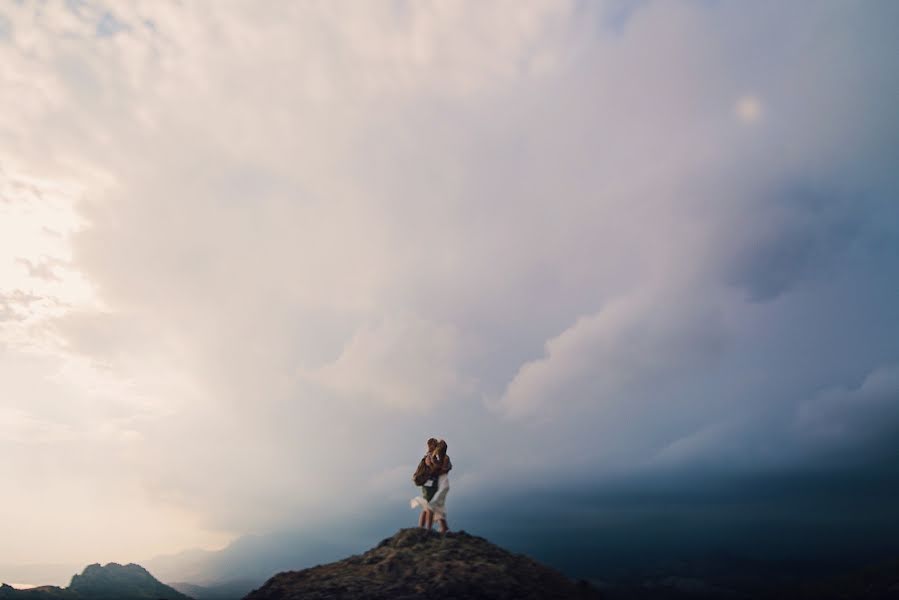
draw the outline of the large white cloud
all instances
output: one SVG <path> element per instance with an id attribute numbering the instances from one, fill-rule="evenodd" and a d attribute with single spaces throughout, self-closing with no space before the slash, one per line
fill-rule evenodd
<path id="1" fill-rule="evenodd" d="M 566 471 L 566 457 L 579 450 L 610 466 L 686 461 L 712 444 L 746 448 L 795 416 L 799 401 L 897 360 L 895 345 L 858 342 L 896 311 L 879 299 L 895 238 L 895 177 L 888 169 L 892 110 L 882 101 L 897 79 L 870 43 L 893 49 L 887 19 L 841 2 L 802 6 L 669 3 L 317 4 L 154 4 L 23 4 L 10 7 L 0 30 L 0 159 L 6 180 L 33 179 L 65 201 L 63 226 L 51 227 L 45 246 L 5 245 L 1 312 L 7 365 L 39 361 L 0 406 L 9 445 L 43 439 L 50 454 L 16 454 L 17 482 L 55 452 L 84 452 L 67 484 L 85 489 L 130 473 L 129 501 L 151 516 L 135 540 L 177 529 L 185 545 L 304 521 L 304 516 L 362 511 L 366 498 L 345 498 L 348 480 L 382 490 L 407 485 L 404 468 L 431 434 L 447 436 L 471 487 L 502 463 L 523 479 Z M 2 186 L 2 207 L 25 207 L 24 191 Z M 842 363 L 828 347 L 848 337 L 856 352 Z M 51 539 L 61 526 L 32 524 L 34 540 Z M 64 395 L 29 383 L 50 376 L 63 383 Z M 830 323 L 841 310 L 855 316 L 850 333 Z M 112 524 L 93 550 L 116 548 Z M 95 451 L 116 458 L 105 465 L 90 460 Z M 115 494 L 97 510 L 121 507 Z M 798 350 L 812 357 L 791 364 Z"/>
<path id="2" fill-rule="evenodd" d="M 582 318 L 559 335 L 546 343 L 546 355 L 538 360 L 524 364 L 509 384 L 499 403 L 510 415 L 525 415 L 538 411 L 546 403 L 580 402 L 590 405 L 613 404 L 630 399 L 629 388 L 643 386 L 661 388 L 667 376 L 712 364 L 725 343 L 725 334 L 718 311 L 708 305 L 697 305 L 695 297 L 664 290 L 648 290 L 642 298 L 626 297 L 612 301 L 597 314 Z"/>

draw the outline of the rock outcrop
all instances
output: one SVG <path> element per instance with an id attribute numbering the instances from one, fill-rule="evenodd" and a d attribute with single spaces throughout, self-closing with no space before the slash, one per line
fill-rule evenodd
<path id="1" fill-rule="evenodd" d="M 510 553 L 484 539 L 464 532 L 440 534 L 419 529 L 404 529 L 367 552 L 336 562 L 299 571 L 284 572 L 274 576 L 260 588 L 246 596 L 245 600 L 308 600 L 350 598 L 362 600 L 390 598 L 396 600 L 419 598 L 464 600 L 469 599 L 560 599 L 599 599 L 601 594 L 585 582 L 576 582 L 524 555 Z"/>
<path id="2" fill-rule="evenodd" d="M 110 563 L 104 566 L 93 564 L 85 568 L 81 575 L 74 575 L 67 590 L 76 592 L 80 598 L 119 600 L 129 599 L 166 600 L 187 600 L 188 597 L 155 579 L 146 569 L 136 564 L 121 565 L 116 563 Z"/>

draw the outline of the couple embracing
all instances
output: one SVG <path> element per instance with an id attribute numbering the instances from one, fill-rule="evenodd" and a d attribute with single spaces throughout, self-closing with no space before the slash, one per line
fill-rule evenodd
<path id="1" fill-rule="evenodd" d="M 438 521 L 441 534 L 448 531 L 445 503 L 449 488 L 448 473 L 453 467 L 447 452 L 447 442 L 431 438 L 427 442 L 427 452 L 421 460 L 413 476 L 413 481 L 416 485 L 421 486 L 421 495 L 411 500 L 411 508 L 421 508 L 421 513 L 419 517 L 419 527 L 431 530 L 435 517 Z"/>

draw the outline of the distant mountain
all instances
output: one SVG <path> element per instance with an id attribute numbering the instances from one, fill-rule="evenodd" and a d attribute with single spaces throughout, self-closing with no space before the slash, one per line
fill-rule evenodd
<path id="1" fill-rule="evenodd" d="M 136 564 L 120 565 L 116 563 L 110 563 L 105 566 L 97 564 L 90 565 L 80 574 L 73 577 L 68 589 L 77 593 L 80 598 L 95 600 L 136 600 L 140 599 L 155 600 L 186 600 L 188 597 L 155 579 L 147 570 Z"/>
<path id="2" fill-rule="evenodd" d="M 420 529 L 403 529 L 364 554 L 352 556 L 340 561 L 303 570 L 280 573 L 269 580 L 260 588 L 247 596 L 245 600 L 316 600 L 350 598 L 362 600 L 388 598 L 399 600 L 416 598 L 465 600 L 470 599 L 597 599 L 602 596 L 586 582 L 577 583 L 526 556 L 509 552 L 480 537 L 461 532 L 442 535 Z"/>
<path id="3" fill-rule="evenodd" d="M 70 592 L 67 589 L 54 586 L 43 586 L 22 590 L 16 589 L 4 583 L 0 585 L 0 599 L 33 600 L 56 600 L 63 599 L 68 600 L 80 597 Z"/>
<path id="4" fill-rule="evenodd" d="M 105 566 L 94 564 L 90 565 L 79 575 L 74 575 L 68 588 L 45 586 L 24 590 L 18 590 L 4 584 L 0 589 L 0 600 L 12 599 L 19 600 L 189 600 L 189 597 L 162 583 L 156 579 L 144 568 L 136 564 L 120 565 L 116 563 L 110 563 Z"/>

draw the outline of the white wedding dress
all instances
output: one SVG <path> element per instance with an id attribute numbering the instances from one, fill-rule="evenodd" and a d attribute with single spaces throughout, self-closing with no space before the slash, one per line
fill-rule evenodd
<path id="1" fill-rule="evenodd" d="M 437 520 L 446 519 L 446 508 L 445 506 L 446 496 L 449 490 L 449 485 L 448 474 L 442 474 L 438 477 L 437 484 L 437 490 L 429 503 L 423 496 L 417 496 L 411 500 L 410 505 L 413 509 L 419 508 L 423 510 L 428 510 L 433 511 Z"/>

